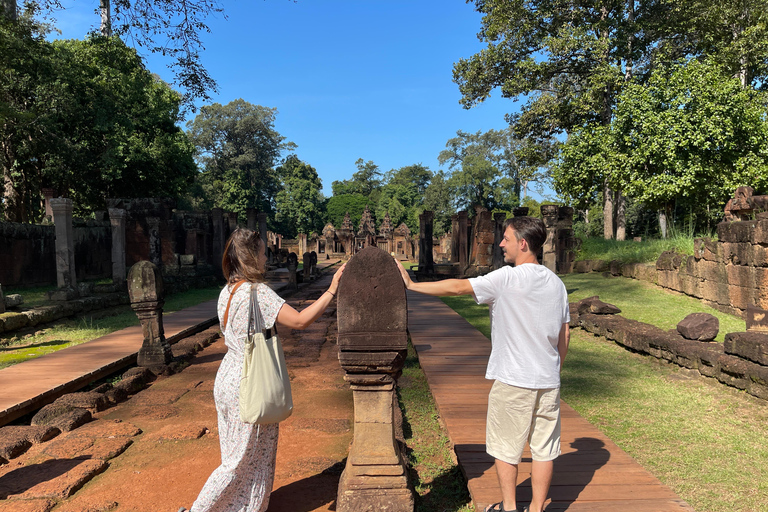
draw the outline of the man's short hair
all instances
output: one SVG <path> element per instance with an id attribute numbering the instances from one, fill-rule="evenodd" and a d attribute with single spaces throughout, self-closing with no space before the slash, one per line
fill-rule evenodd
<path id="1" fill-rule="evenodd" d="M 513 229 L 518 240 L 525 239 L 531 252 L 537 255 L 547 237 L 547 231 L 544 223 L 540 218 L 525 216 L 508 218 L 505 223 L 505 230 L 510 227 Z"/>

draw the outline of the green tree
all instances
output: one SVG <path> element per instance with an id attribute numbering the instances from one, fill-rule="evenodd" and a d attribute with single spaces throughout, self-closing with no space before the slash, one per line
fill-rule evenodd
<path id="1" fill-rule="evenodd" d="M 656 68 L 646 84 L 629 83 L 618 99 L 615 116 L 610 126 L 590 125 L 574 133 L 564 147 L 561 160 L 555 173 L 556 188 L 580 207 L 585 208 L 597 191 L 596 182 L 603 178 L 611 183 L 622 183 L 627 194 L 639 202 L 660 210 L 662 224 L 676 203 L 706 219 L 708 210 L 720 213 L 728 198 L 739 185 L 749 185 L 759 190 L 767 190 L 768 183 L 768 120 L 766 115 L 767 95 L 750 88 L 743 88 L 739 79 L 715 64 L 691 60 Z"/>
<path id="2" fill-rule="evenodd" d="M 376 205 L 375 213 L 380 225 L 387 213 L 389 214 L 392 222 L 395 227 L 404 221 L 412 232 L 418 231 L 419 225 L 418 215 L 423 211 L 422 205 L 425 193 L 433 173 L 425 166 L 421 164 L 414 164 L 390 171 L 386 176 L 386 183 L 381 186 L 379 195 Z"/>
<path id="3" fill-rule="evenodd" d="M 453 206 L 452 193 L 447 178 L 444 171 L 439 171 L 434 173 L 427 188 L 425 189 L 423 207 L 424 211 L 432 211 L 434 215 L 433 220 L 433 233 L 438 236 L 451 231 L 451 216 L 457 212 Z"/>
<path id="4" fill-rule="evenodd" d="M 370 200 L 365 196 L 358 194 L 343 194 L 341 195 L 335 195 L 329 199 L 326 204 L 326 217 L 325 221 L 331 223 L 337 230 L 341 227 L 345 214 L 348 213 L 355 229 L 358 227 L 362 214 L 366 206 L 370 206 Z"/>
<path id="5" fill-rule="evenodd" d="M 314 231 L 319 232 L 323 229 L 324 207 L 324 199 L 321 193 L 322 183 L 315 169 L 301 160 L 295 155 L 290 155 L 281 166 L 277 167 L 276 171 L 283 189 L 276 195 L 276 210 L 275 219 L 280 225 L 281 233 L 290 238 L 294 238 L 298 232 L 308 234 Z"/>
<path id="6" fill-rule="evenodd" d="M 283 151 L 295 149 L 296 145 L 287 141 L 273 128 L 277 109 L 250 104 L 241 98 L 224 105 L 217 103 L 203 107 L 195 118 L 187 123 L 188 133 L 197 150 L 197 159 L 203 171 L 198 177 L 205 199 L 201 206 L 218 207 L 244 215 L 247 207 L 254 207 L 264 212 L 273 212 L 275 198 L 280 189 L 280 183 L 274 167 Z"/>
<path id="7" fill-rule="evenodd" d="M 351 180 L 335 181 L 332 184 L 333 195 L 357 194 L 369 197 L 377 191 L 381 185 L 381 178 L 382 174 L 377 165 L 372 161 L 364 161 L 361 157 L 354 163 L 358 170 L 353 174 Z"/>

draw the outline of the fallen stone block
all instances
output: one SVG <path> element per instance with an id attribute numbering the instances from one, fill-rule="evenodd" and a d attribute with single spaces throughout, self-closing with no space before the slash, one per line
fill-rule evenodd
<path id="1" fill-rule="evenodd" d="M 32 426 L 20 425 L 18 426 L 7 426 L 0 428 L 0 444 L 16 439 L 24 439 L 28 441 L 32 444 L 38 444 L 52 439 L 61 433 L 58 428 L 49 426 Z"/>
<path id="2" fill-rule="evenodd" d="M 128 437 L 133 437 L 142 433 L 141 429 L 129 422 L 105 420 L 97 420 L 86 425 L 69 435 L 69 437 L 74 438 L 80 437 L 101 438 Z"/>
<path id="3" fill-rule="evenodd" d="M 33 444 L 23 436 L 4 436 L 4 438 L 0 440 L 0 457 L 1 457 L 7 460 L 13 459 L 25 453 Z"/>
<path id="4" fill-rule="evenodd" d="M 3 328 L 4 332 L 8 332 L 17 330 L 27 326 L 29 321 L 28 317 L 22 313 L 10 312 L 5 312 L 7 313 L 0 314 L 0 318 L 3 322 Z"/>
<path id="5" fill-rule="evenodd" d="M 752 331 L 750 332 L 738 332 L 726 334 L 724 342 L 724 349 L 725 353 L 740 357 L 764 366 L 768 366 L 768 333 L 756 332 Z"/>
<path id="6" fill-rule="evenodd" d="M 32 426 L 37 426 L 42 425 L 55 427 L 64 432 L 68 432 L 90 421 L 92 417 L 90 412 L 84 409 L 61 405 L 49 404 L 41 409 L 33 418 L 31 422 Z"/>
<path id="7" fill-rule="evenodd" d="M 16 307 L 22 305 L 24 301 L 22 295 L 18 294 L 10 294 L 4 296 L 4 303 L 6 308 L 11 308 Z"/>
<path id="8" fill-rule="evenodd" d="M 48 512 L 56 506 L 56 502 L 50 499 L 35 499 L 31 500 L 7 500 L 0 502 L 0 512 Z"/>
<path id="9" fill-rule="evenodd" d="M 43 498 L 64 499 L 69 497 L 95 476 L 102 472 L 110 465 L 101 459 L 64 459 L 62 460 L 49 460 L 39 464 L 34 464 L 20 468 L 12 472 L 13 478 L 6 478 L 0 481 L 0 498 L 19 498 L 26 499 Z"/>
<path id="10" fill-rule="evenodd" d="M 112 391 L 125 393 L 127 395 L 132 395 L 145 388 L 146 382 L 144 377 L 140 375 L 135 375 L 130 377 L 125 377 L 120 381 L 113 385 L 113 389 Z"/>
<path id="11" fill-rule="evenodd" d="M 690 340 L 707 341 L 712 341 L 717 335 L 719 331 L 719 319 L 713 315 L 706 313 L 693 313 L 686 316 L 682 321 L 677 324 L 677 331 L 685 338 Z"/>
<path id="12" fill-rule="evenodd" d="M 72 408 L 80 408 L 85 409 L 93 414 L 105 409 L 108 404 L 108 400 L 103 394 L 92 391 L 87 392 L 79 392 L 66 394 L 57 399 L 54 403 L 59 405 L 68 406 Z"/>
<path id="13" fill-rule="evenodd" d="M 600 301 L 598 296 L 594 296 L 583 299 L 578 302 L 578 310 L 579 314 L 583 314 L 590 313 L 595 314 L 610 315 L 622 312 L 619 308 L 611 304 Z"/>

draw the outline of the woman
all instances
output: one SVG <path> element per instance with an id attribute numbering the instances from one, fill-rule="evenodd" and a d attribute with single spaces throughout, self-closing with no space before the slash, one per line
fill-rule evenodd
<path id="1" fill-rule="evenodd" d="M 228 350 L 219 368 L 214 385 L 214 398 L 217 410 L 222 463 L 210 476 L 189 512 L 259 512 L 267 509 L 273 482 L 278 436 L 278 424 L 255 425 L 240 421 L 238 397 L 243 361 L 243 348 L 247 333 L 249 306 L 252 288 L 256 286 L 258 305 L 265 325 L 256 325 L 256 329 L 271 329 L 275 322 L 288 329 L 305 329 L 323 313 L 335 295 L 344 266 L 337 271 L 328 290 L 318 300 L 299 312 L 289 305 L 264 283 L 265 259 L 262 240 L 254 231 L 239 228 L 232 233 L 225 247 L 222 263 L 223 274 L 228 283 L 221 292 L 218 303 L 218 314 Z M 232 294 L 227 320 L 223 319 L 229 300 Z M 232 290 L 239 281 L 245 281 L 233 294 Z"/>

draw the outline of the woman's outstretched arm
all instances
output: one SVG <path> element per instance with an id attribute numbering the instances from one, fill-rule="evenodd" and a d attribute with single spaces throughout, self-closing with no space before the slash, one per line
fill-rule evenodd
<path id="1" fill-rule="evenodd" d="M 317 300 L 305 308 L 300 312 L 285 302 L 279 311 L 276 321 L 281 325 L 289 328 L 301 330 L 305 329 L 315 321 L 325 310 L 337 293 L 339 281 L 346 265 L 346 262 L 335 273 L 331 284 L 327 291 L 322 294 Z"/>

